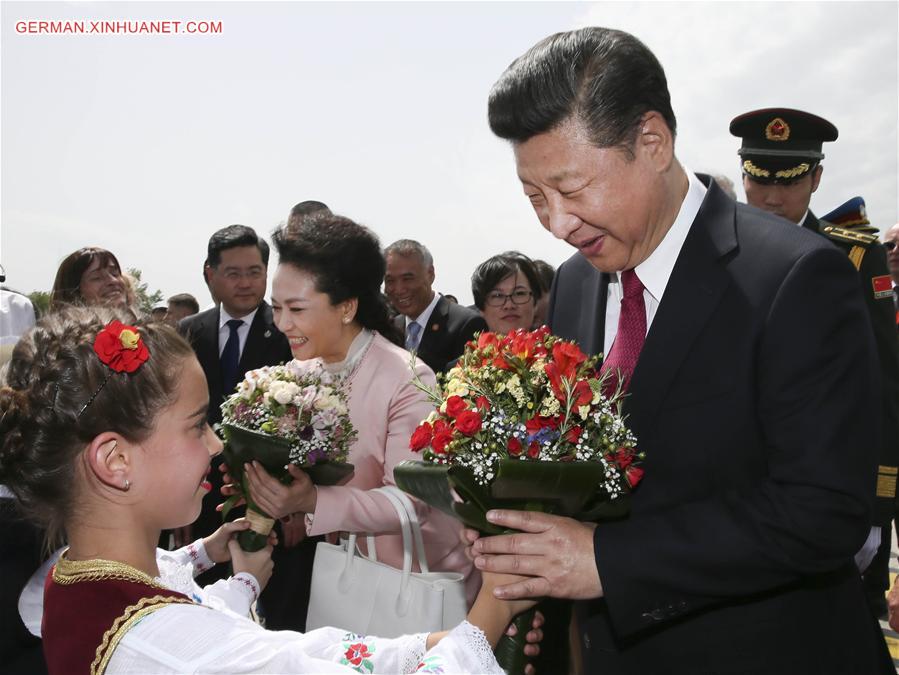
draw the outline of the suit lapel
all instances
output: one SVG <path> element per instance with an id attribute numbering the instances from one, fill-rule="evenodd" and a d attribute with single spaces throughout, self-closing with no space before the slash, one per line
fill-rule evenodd
<path id="1" fill-rule="evenodd" d="M 583 300 L 583 307 L 594 308 L 593 311 L 580 311 L 578 332 L 582 349 L 589 354 L 600 354 L 604 348 L 606 305 L 610 275 L 604 272 L 585 276 L 582 282 L 581 296 Z"/>
<path id="2" fill-rule="evenodd" d="M 199 328 L 200 333 L 195 343 L 197 355 L 208 381 L 209 390 L 213 405 L 217 405 L 217 401 L 221 398 L 222 385 L 219 350 L 219 323 L 220 317 L 219 310 L 217 309 L 205 315 Z"/>
<path id="3" fill-rule="evenodd" d="M 238 372 L 242 375 L 248 371 L 262 366 L 272 335 L 272 313 L 269 305 L 263 302 L 257 311 L 251 324 L 239 363 Z"/>
<path id="4" fill-rule="evenodd" d="M 630 394 L 625 401 L 624 410 L 635 430 L 648 429 L 681 367 L 696 337 L 701 333 L 730 283 L 729 276 L 720 261 L 721 257 L 736 247 L 735 204 L 725 197 L 713 181 L 704 201 L 679 254 L 661 302 L 649 331 L 629 388 Z"/>
<path id="5" fill-rule="evenodd" d="M 441 296 L 429 318 L 427 324 L 424 328 L 422 337 L 419 343 L 418 351 L 424 353 L 434 352 L 437 353 L 443 351 L 438 341 L 446 339 L 447 335 L 448 313 L 449 313 L 448 302 Z"/>

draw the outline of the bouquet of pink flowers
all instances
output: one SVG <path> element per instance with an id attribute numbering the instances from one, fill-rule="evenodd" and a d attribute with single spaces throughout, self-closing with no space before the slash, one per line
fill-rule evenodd
<path id="1" fill-rule="evenodd" d="M 417 427 L 410 440 L 410 449 L 422 453 L 424 462 L 402 462 L 394 471 L 397 485 L 420 499 L 462 520 L 465 524 L 488 534 L 502 533 L 498 527 L 486 522 L 485 513 L 493 507 L 543 511 L 593 521 L 624 517 L 628 511 L 627 496 L 642 478 L 642 455 L 619 410 L 624 393 L 619 388 L 605 393 L 611 373 L 599 374 L 596 368 L 598 357 L 588 358 L 576 344 L 551 335 L 546 327 L 530 332 L 519 330 L 504 336 L 486 332 L 468 344 L 457 365 L 441 378 L 437 390 L 417 383 L 438 408 Z M 522 672 L 521 642 L 497 646 L 497 656 L 507 672 Z M 529 617 L 519 620 L 519 636 L 523 636 L 530 624 Z"/>
<path id="2" fill-rule="evenodd" d="M 316 484 L 334 484 L 353 472 L 353 465 L 346 463 L 347 453 L 357 434 L 349 418 L 347 403 L 348 392 L 344 381 L 327 372 L 317 360 L 312 360 L 262 368 L 248 372 L 233 394 L 221 406 L 223 417 L 222 427 L 226 442 L 224 453 L 230 472 L 241 487 L 241 493 L 230 497 L 223 508 L 223 518 L 240 498 L 246 500 L 251 528 L 238 536 L 244 550 L 257 550 L 264 546 L 274 521 L 252 502 L 243 470 L 244 463 L 256 460 L 270 473 L 288 484 L 292 479 L 284 467 L 289 463 L 302 467 Z"/>

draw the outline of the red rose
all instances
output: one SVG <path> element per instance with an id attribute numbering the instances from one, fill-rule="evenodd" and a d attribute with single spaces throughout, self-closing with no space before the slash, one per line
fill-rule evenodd
<path id="1" fill-rule="evenodd" d="M 432 448 L 436 454 L 445 454 L 447 446 L 452 439 L 452 432 L 442 432 L 440 433 L 435 433 L 431 443 Z"/>
<path id="2" fill-rule="evenodd" d="M 430 445 L 432 437 L 432 428 L 430 424 L 424 421 L 413 433 L 410 440 L 410 449 L 417 452 Z"/>
<path id="3" fill-rule="evenodd" d="M 477 398 L 476 407 L 482 411 L 485 412 L 489 411 L 490 407 L 489 399 L 485 396 L 482 395 Z"/>
<path id="4" fill-rule="evenodd" d="M 536 434 L 537 433 L 544 428 L 557 429 L 560 423 L 560 417 L 556 416 L 552 417 L 542 416 L 536 416 L 524 422 L 526 429 L 530 435 Z"/>
<path id="5" fill-rule="evenodd" d="M 132 373 L 138 369 L 142 363 L 148 360 L 150 353 L 140 337 L 139 331 L 136 327 L 123 324 L 119 320 L 114 320 L 98 333 L 93 345 L 93 349 L 103 363 L 115 371 Z"/>
<path id="6" fill-rule="evenodd" d="M 530 458 L 535 459 L 538 457 L 540 449 L 539 445 L 536 441 L 532 441 L 529 445 L 527 452 L 527 456 Z"/>
<path id="7" fill-rule="evenodd" d="M 459 414 L 456 420 L 456 429 L 467 436 L 472 436 L 478 432 L 481 428 L 482 422 L 480 415 L 476 411 L 466 410 Z"/>
<path id="8" fill-rule="evenodd" d="M 519 456 L 522 451 L 522 444 L 520 440 L 514 437 L 510 437 L 507 442 L 507 446 L 509 453 L 513 456 Z"/>
<path id="9" fill-rule="evenodd" d="M 454 419 L 468 407 L 466 403 L 459 395 L 453 395 L 448 398 L 446 402 L 446 414 L 450 417 Z"/>
<path id="10" fill-rule="evenodd" d="M 621 448 L 616 452 L 615 459 L 616 463 L 622 468 L 626 468 L 632 463 L 633 459 L 633 455 L 629 452 L 623 448 Z"/>
<path id="11" fill-rule="evenodd" d="M 631 465 L 626 468 L 626 477 L 629 483 L 632 488 L 638 484 L 642 478 L 644 473 L 643 469 L 640 468 L 633 465 Z"/>

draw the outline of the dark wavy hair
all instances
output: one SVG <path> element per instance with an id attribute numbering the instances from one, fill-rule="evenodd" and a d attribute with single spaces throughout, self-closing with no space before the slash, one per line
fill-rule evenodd
<path id="1" fill-rule="evenodd" d="M 115 255 L 105 249 L 97 247 L 83 247 L 67 256 L 61 263 L 58 269 L 50 295 L 50 309 L 54 311 L 66 305 L 79 305 L 84 303 L 80 291 L 80 285 L 83 274 L 95 260 L 99 260 L 100 265 L 106 267 L 111 261 L 122 276 L 121 267 Z"/>
<path id="2" fill-rule="evenodd" d="M 672 108 L 664 70 L 652 52 L 637 38 L 623 31 L 599 27 L 589 27 L 552 35 L 540 41 L 512 63 L 494 85 L 489 95 L 488 116 L 491 129 L 498 137 L 519 143 L 558 127 L 569 119 L 579 120 L 588 132 L 592 143 L 599 148 L 618 147 L 630 153 L 642 118 L 646 112 L 657 111 L 664 118 L 673 136 L 676 132 L 676 119 Z"/>
<path id="3" fill-rule="evenodd" d="M 386 299 L 380 290 L 386 270 L 386 263 L 381 251 L 379 239 L 370 229 L 347 218 L 327 211 L 319 211 L 299 219 L 295 219 L 275 231 L 272 238 L 281 264 L 289 264 L 314 276 L 317 291 L 327 295 L 332 306 L 356 297 L 358 304 L 355 320 L 365 328 L 377 331 L 398 345 L 402 345 L 402 338 L 390 320 Z"/>
<path id="4" fill-rule="evenodd" d="M 173 328 L 161 323 L 135 322 L 151 356 L 135 373 L 114 373 L 100 361 L 93 349 L 94 337 L 113 319 L 131 323 L 133 317 L 125 311 L 110 308 L 69 306 L 44 318 L 15 345 L 4 385 L 0 389 L 0 481 L 14 493 L 25 516 L 46 530 L 48 546 L 60 543 L 64 522 L 74 508 L 76 459 L 88 443 L 102 432 L 113 431 L 138 443 L 151 435 L 160 412 L 173 402 L 184 360 L 194 355 L 190 346 Z"/>
<path id="5" fill-rule="evenodd" d="M 502 280 L 520 271 L 526 278 L 533 296 L 533 302 L 535 306 L 543 293 L 541 280 L 533 262 L 528 256 L 516 251 L 509 251 L 492 257 L 481 263 L 474 271 L 471 278 L 471 285 L 475 306 L 480 310 L 484 309 L 487 296 Z"/>

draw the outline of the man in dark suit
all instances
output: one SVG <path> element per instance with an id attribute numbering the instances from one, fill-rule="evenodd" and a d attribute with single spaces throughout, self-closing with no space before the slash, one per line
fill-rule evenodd
<path id="1" fill-rule="evenodd" d="M 263 299 L 266 289 L 269 246 L 252 228 L 233 224 L 214 233 L 209 241 L 205 269 L 206 279 L 212 293 L 220 302 L 220 306 L 183 319 L 178 328 L 188 338 L 206 375 L 210 398 L 208 418 L 211 425 L 222 420 L 220 406 L 226 396 L 232 393 L 247 371 L 290 361 L 292 356 L 287 339 L 274 325 L 271 307 Z M 272 628 L 302 630 L 305 624 L 305 607 L 316 540 L 306 540 L 301 518 L 281 524 L 280 544 L 274 551 L 273 558 L 282 573 L 273 575 L 260 600 L 268 627 Z M 221 525 L 221 515 L 215 509 L 220 500 L 212 496 L 204 501 L 200 516 L 193 524 L 190 533 L 179 533 L 182 543 L 211 534 Z M 205 574 L 203 580 L 207 583 L 227 576 L 227 566 L 218 566 Z M 214 495 L 220 495 L 222 474 L 215 468 L 210 474 Z"/>
<path id="2" fill-rule="evenodd" d="M 386 295 L 398 314 L 394 319 L 396 328 L 404 335 L 406 349 L 415 353 L 436 372 L 446 372 L 448 364 L 460 357 L 467 342 L 473 338 L 475 333 L 487 330 L 486 322 L 480 314 L 456 303 L 450 302 L 431 288 L 435 279 L 433 259 L 428 249 L 418 242 L 406 239 L 393 243 L 385 249 L 387 269 L 384 282 Z"/>
<path id="3" fill-rule="evenodd" d="M 856 556 L 857 565 L 864 576 L 866 596 L 874 616 L 885 619 L 887 615 L 885 593 L 889 585 L 890 532 L 896 494 L 896 479 L 899 472 L 899 351 L 897 347 L 892 287 L 885 251 L 864 215 L 864 202 L 858 197 L 832 213 L 841 223 L 817 219 L 809 207 L 812 194 L 818 189 L 822 175 L 823 143 L 836 140 L 839 131 L 831 122 L 814 114 L 789 108 L 766 108 L 741 114 L 730 122 L 730 133 L 742 139 L 739 151 L 747 202 L 751 205 L 782 217 L 787 221 L 824 237 L 844 252 L 857 270 L 860 291 L 865 302 L 876 343 L 881 375 L 880 401 L 882 408 L 882 426 L 878 457 L 878 478 L 875 489 L 876 505 L 870 536 Z"/>
<path id="4" fill-rule="evenodd" d="M 866 607 L 860 579 L 851 559 L 868 535 L 880 429 L 875 348 L 855 273 L 846 256 L 819 237 L 728 198 L 712 179 L 685 171 L 674 155 L 675 122 L 663 70 L 651 52 L 633 36 L 609 29 L 587 28 L 547 38 L 513 63 L 491 90 L 488 119 L 495 134 L 512 141 L 519 176 L 542 225 L 580 251 L 559 268 L 550 300 L 550 328 L 591 353 L 604 352 L 628 390 L 623 411 L 646 456 L 644 479 L 631 498 L 631 515 L 623 521 L 593 525 L 555 516 L 507 511 L 491 512 L 491 521 L 525 532 L 474 541 L 477 567 L 532 576 L 497 590 L 502 597 L 549 596 L 575 599 L 585 672 L 679 675 L 869 673 L 890 662 L 883 639 Z"/>

